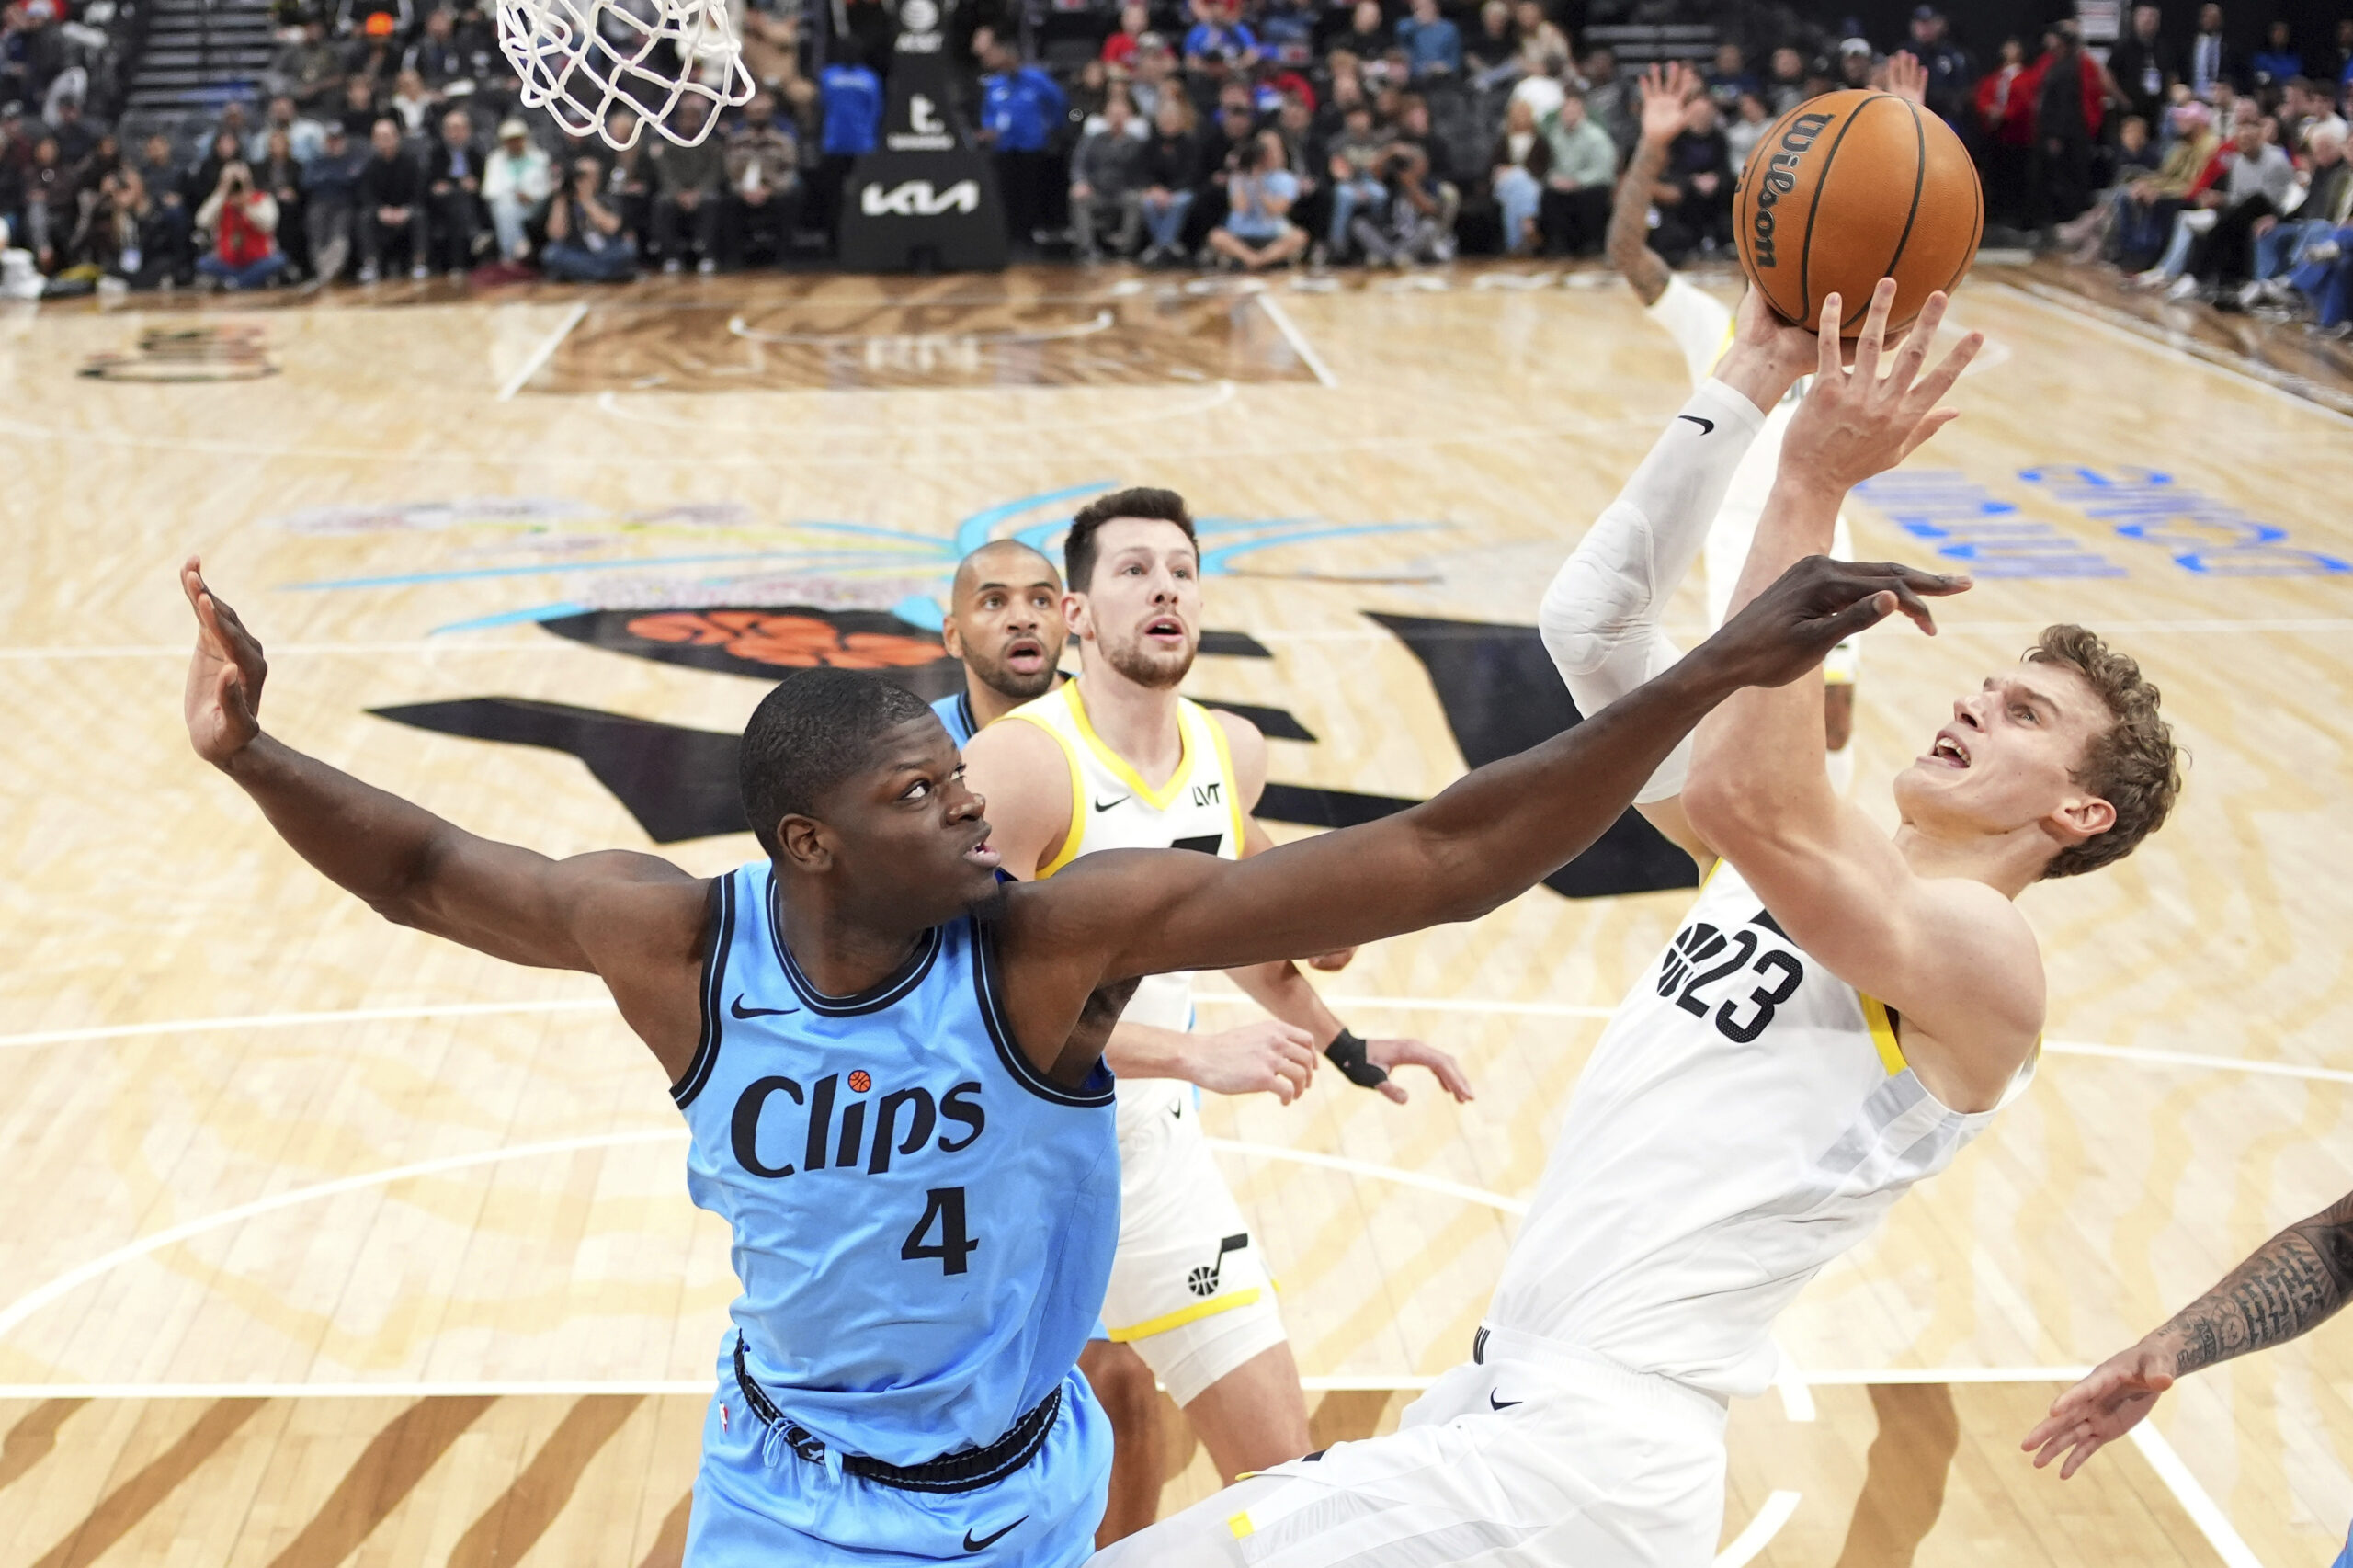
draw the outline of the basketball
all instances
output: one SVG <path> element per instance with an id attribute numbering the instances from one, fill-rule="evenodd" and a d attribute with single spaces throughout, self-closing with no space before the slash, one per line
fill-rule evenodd
<path id="1" fill-rule="evenodd" d="M 1898 285 L 1889 328 L 1908 325 L 1933 291 L 1953 290 L 1974 257 L 1983 231 L 1984 209 L 1977 171 L 1961 141 L 1940 118 L 1892 93 L 1847 89 L 1821 96 L 1789 109 L 1764 132 L 1736 189 L 1733 226 L 1743 268 L 1778 312 L 1791 322 L 1815 323 L 1824 298 L 1835 291 L 1843 301 L 1842 336 L 1858 335 L 1878 279 L 1893 276 Z"/>

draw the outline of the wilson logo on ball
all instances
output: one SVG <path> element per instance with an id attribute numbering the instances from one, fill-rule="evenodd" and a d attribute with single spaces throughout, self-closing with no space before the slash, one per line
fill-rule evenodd
<path id="1" fill-rule="evenodd" d="M 1761 268 L 1777 266 L 1774 234 L 1776 220 L 1773 209 L 1780 199 L 1794 190 L 1801 158 L 1831 122 L 1831 116 L 1816 113 L 1800 114 L 1780 140 L 1758 182 L 1753 222 L 1755 264 Z"/>

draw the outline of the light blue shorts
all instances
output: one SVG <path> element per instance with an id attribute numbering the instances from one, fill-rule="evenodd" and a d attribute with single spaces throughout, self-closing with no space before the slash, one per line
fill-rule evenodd
<path id="1" fill-rule="evenodd" d="M 754 1414 L 735 1377 L 732 1333 L 720 1360 L 720 1383 L 708 1411 L 685 1551 L 686 1568 L 903 1568 L 945 1562 L 995 1568 L 1072 1568 L 1089 1558 L 1106 1503 L 1111 1456 L 1110 1426 L 1083 1376 L 1074 1368 L 1062 1383 L 1060 1409 L 1051 1431 L 1029 1462 L 1001 1480 L 970 1491 L 938 1493 L 894 1488 L 802 1459 Z"/>

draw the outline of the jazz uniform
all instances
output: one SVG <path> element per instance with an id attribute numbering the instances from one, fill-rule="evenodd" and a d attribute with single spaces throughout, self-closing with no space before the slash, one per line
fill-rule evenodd
<path id="1" fill-rule="evenodd" d="M 1074 1092 L 1047 1081 L 1020 1051 L 1003 1016 L 993 937 L 972 915 L 930 930 L 901 969 L 861 994 L 832 997 L 815 990 L 781 940 L 774 869 L 762 860 L 718 881 L 697 1052 L 672 1093 L 689 1128 L 688 1184 L 693 1201 L 729 1221 L 741 1290 L 718 1361 L 719 1387 L 708 1412 L 685 1556 L 693 1568 L 765 1568 L 777 1563 L 890 1568 L 944 1562 L 1058 1568 L 1085 1560 L 1105 1503 L 1111 1448 L 1108 1422 L 1075 1365 L 1103 1297 L 1118 1226 L 1119 1171 L 1108 1069 Z"/>
<path id="2" fill-rule="evenodd" d="M 1285 1338 L 1271 1278 L 1199 1127 L 1196 1091 L 1181 1080 L 1127 1078 L 1116 1090 L 1121 1204 L 1119 1244 L 1101 1314 L 1110 1340 L 1131 1343 L 1181 1407 L 1222 1378 Z M 1113 848 L 1184 848 L 1237 859 L 1245 836 L 1245 817 L 1223 732 L 1209 711 L 1188 699 L 1176 702 L 1182 755 L 1175 773 L 1156 790 L 1096 735 L 1075 681 L 1071 681 L 1005 716 L 1036 725 L 1054 739 L 1071 768 L 1071 824 L 1062 847 L 1038 874 L 1049 878 L 1081 855 Z M 1120 1020 L 1183 1031 L 1192 1023 L 1189 974 L 1150 976 L 1140 983 Z"/>
<path id="3" fill-rule="evenodd" d="M 1995 1115 L 1949 1110 L 1928 1092 L 1903 1056 L 1899 1020 L 1790 943 L 1733 868 L 1720 863 L 1677 935 L 1613 1017 L 1580 1081 L 1468 1362 L 1443 1375 L 1390 1437 L 1340 1445 L 1251 1479 L 1097 1559 L 1104 1564 L 1397 1568 L 1468 1562 L 1501 1568 L 1705 1568 L 1715 1553 L 1722 1518 L 1727 1400 L 1762 1392 L 1777 1373 L 1773 1320 L 1824 1266 L 1864 1239 L 1909 1187 L 1944 1168 Z M 2002 1103 L 2029 1081 L 2030 1061 Z"/>

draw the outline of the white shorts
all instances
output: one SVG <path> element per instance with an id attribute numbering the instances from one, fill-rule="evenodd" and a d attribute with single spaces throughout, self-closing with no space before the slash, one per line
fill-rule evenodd
<path id="1" fill-rule="evenodd" d="M 1497 1333 L 1488 1337 L 1484 1361 L 1453 1368 L 1405 1413 L 1401 1429 L 1389 1437 L 1342 1444 L 1246 1480 L 1090 1559 L 1095 1568 L 1427 1568 L 1462 1563 L 1485 1568 L 1708 1568 L 1722 1530 L 1725 1403 L 1695 1389 L 1567 1347 Z"/>
<path id="2" fill-rule="evenodd" d="M 1123 1080 L 1119 1088 L 1118 1136 L 1121 1172 L 1121 1230 L 1102 1314 L 1110 1340 L 1131 1344 L 1181 1408 L 1220 1379 L 1285 1339 L 1271 1276 L 1205 1141 L 1191 1086 L 1176 1080 Z"/>

